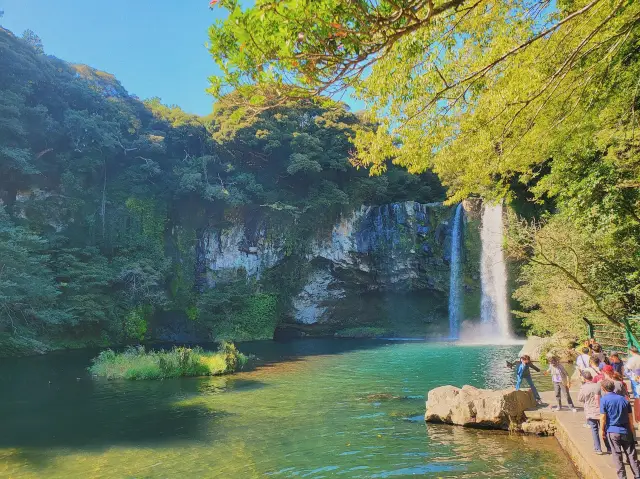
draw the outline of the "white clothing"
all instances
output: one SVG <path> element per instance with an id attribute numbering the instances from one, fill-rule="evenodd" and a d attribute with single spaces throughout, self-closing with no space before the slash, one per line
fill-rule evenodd
<path id="1" fill-rule="evenodd" d="M 590 356 L 587 354 L 580 354 L 576 360 L 576 366 L 580 371 L 587 369 L 589 366 Z"/>
<path id="2" fill-rule="evenodd" d="M 631 354 L 628 360 L 625 365 L 625 368 L 630 371 L 640 370 L 640 355 Z"/>

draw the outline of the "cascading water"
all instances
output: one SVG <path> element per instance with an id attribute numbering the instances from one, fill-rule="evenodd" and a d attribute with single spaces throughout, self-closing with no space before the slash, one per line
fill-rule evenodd
<path id="1" fill-rule="evenodd" d="M 481 287 L 482 291 L 481 310 L 481 322 L 487 326 L 485 332 L 491 335 L 491 339 L 502 340 L 508 340 L 512 338 L 510 324 L 510 319 L 507 294 L 507 278 L 506 265 L 502 246 L 503 238 L 503 209 L 502 204 L 493 205 L 485 203 L 483 209 L 481 239 L 482 246 L 481 267 Z"/>
<path id="2" fill-rule="evenodd" d="M 455 340 L 459 338 L 459 332 L 461 312 L 461 284 L 460 282 L 462 234 L 463 216 L 464 210 L 461 202 L 457 207 L 455 213 L 451 239 L 450 282 L 448 310 L 450 330 L 450 338 Z"/>

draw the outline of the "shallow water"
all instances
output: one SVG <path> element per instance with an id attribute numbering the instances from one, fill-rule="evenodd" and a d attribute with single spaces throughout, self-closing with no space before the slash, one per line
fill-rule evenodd
<path id="1" fill-rule="evenodd" d="M 337 340 L 310 340 L 285 343 L 261 342 L 243 344 L 240 349 L 258 355 L 262 364 L 256 370 L 222 378 L 191 378 L 137 382 L 92 380 L 85 370 L 95 352 L 79 351 L 39 357 L 5 360 L 0 363 L 0 477 L 23 478 L 212 478 L 294 477 L 399 478 L 412 476 L 458 478 L 576 478 L 574 471 L 554 439 L 528 437 L 423 423 L 424 393 L 431 388 L 444 384 L 502 387 L 512 383 L 513 373 L 504 368 L 504 359 L 516 356 L 519 347 L 454 346 L 440 343 Z"/>

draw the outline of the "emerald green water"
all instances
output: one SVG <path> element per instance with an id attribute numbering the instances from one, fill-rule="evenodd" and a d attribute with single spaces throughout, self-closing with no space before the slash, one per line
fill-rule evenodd
<path id="1" fill-rule="evenodd" d="M 19 478 L 318 478 L 327 477 L 360 478 L 446 477 L 451 478 L 576 478 L 575 473 L 553 438 L 537 438 L 439 425 L 424 425 L 425 391 L 443 384 L 501 387 L 511 384 L 513 373 L 504 368 L 504 358 L 516 355 L 518 347 L 459 347 L 445 344 L 368 341 L 307 340 L 288 343 L 259 342 L 242 344 L 240 349 L 262 358 L 258 369 L 223 378 L 192 378 L 138 382 L 94 380 L 87 375 L 86 368 L 95 352 L 83 351 L 7 360 L 0 363 L 0 477 Z"/>

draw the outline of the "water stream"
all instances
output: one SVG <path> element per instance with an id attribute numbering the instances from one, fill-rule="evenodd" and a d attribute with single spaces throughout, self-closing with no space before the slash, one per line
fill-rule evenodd
<path id="1" fill-rule="evenodd" d="M 448 309 L 450 333 L 450 338 L 453 340 L 459 339 L 461 312 L 461 299 L 462 292 L 460 276 L 461 269 L 462 249 L 462 237 L 463 216 L 464 210 L 461 202 L 457 207 L 455 213 L 451 241 L 450 280 Z"/>
<path id="2" fill-rule="evenodd" d="M 503 248 L 503 208 L 501 203 L 494 205 L 485 202 L 483 209 L 481 237 L 482 246 L 481 261 L 481 287 L 482 291 L 481 308 L 481 321 L 484 327 L 483 334 L 489 339 L 497 341 L 508 341 L 512 338 L 507 291 L 507 274 Z"/>
<path id="3" fill-rule="evenodd" d="M 452 426 L 423 424 L 425 391 L 444 384 L 502 387 L 513 383 L 513 373 L 504 366 L 504 358 L 517 354 L 518 346 L 457 346 L 447 343 L 363 341 L 357 340 L 306 340 L 287 343 L 261 342 L 240 344 L 241 349 L 261 357 L 261 366 L 252 371 L 220 378 L 187 378 L 158 381 L 110 381 L 90 379 L 85 370 L 96 351 L 57 353 L 42 357 L 8 359 L 0 362 L 0 425 L 0 478 L 107 478 L 227 478 L 405 478 L 418 476 L 430 478 L 577 478 L 554 438 L 527 437 L 500 432 L 470 430 Z"/>

